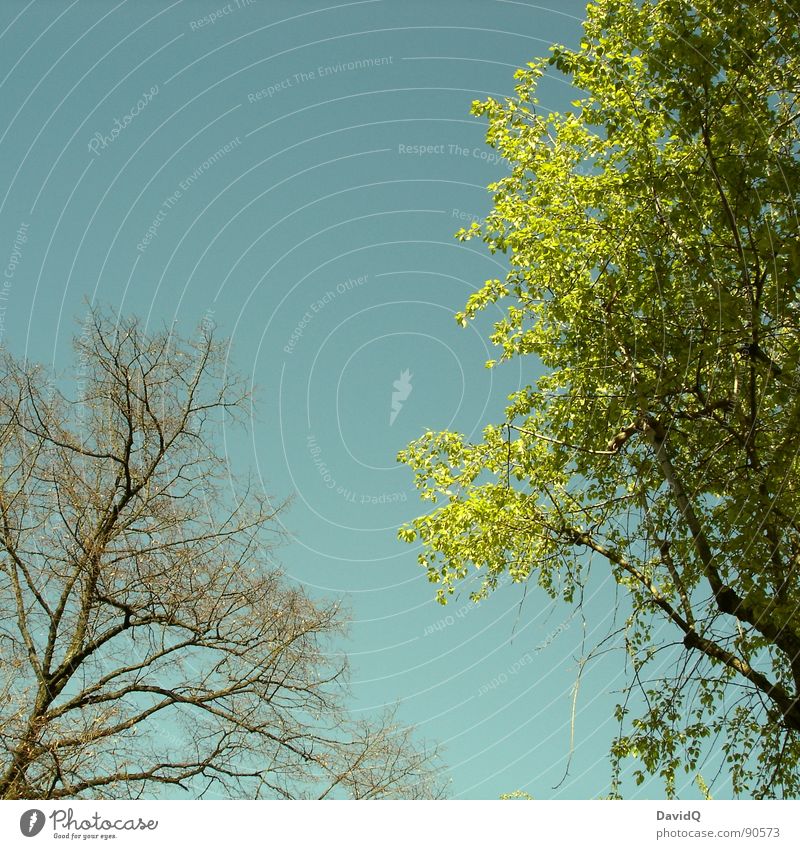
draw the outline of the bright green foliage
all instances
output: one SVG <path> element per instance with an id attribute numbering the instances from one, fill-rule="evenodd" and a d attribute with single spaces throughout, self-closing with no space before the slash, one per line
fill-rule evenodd
<path id="1" fill-rule="evenodd" d="M 511 397 L 504 421 L 487 427 L 478 445 L 456 433 L 427 433 L 400 454 L 435 509 L 400 531 L 402 540 L 422 542 L 421 560 L 442 602 L 474 567 L 482 570 L 484 595 L 506 571 L 518 582 L 534 580 L 550 594 L 572 601 L 585 578 L 587 560 L 602 561 L 631 602 L 624 640 L 646 709 L 636 717 L 632 699 L 617 707 L 621 733 L 611 750 L 615 778 L 623 758 L 637 757 L 638 781 L 659 774 L 672 794 L 681 773 L 696 774 L 711 741 L 723 751 L 735 795 L 791 797 L 800 792 L 800 460 L 800 242 L 798 238 L 800 46 L 797 13 L 785 2 L 714 0 L 600 0 L 590 6 L 580 50 L 552 47 L 552 55 L 517 72 L 516 98 L 474 104 L 474 113 L 489 120 L 487 141 L 512 164 L 511 174 L 492 185 L 495 207 L 484 222 L 460 233 L 508 255 L 510 271 L 504 281 L 492 280 L 472 296 L 457 320 L 464 325 L 490 302 L 506 308 L 491 337 L 500 350 L 498 363 L 523 354 L 539 358 L 545 376 Z M 544 113 L 534 97 L 540 76 L 554 69 L 568 76 L 581 95 L 566 114 Z M 675 639 L 673 671 L 652 662 L 656 648 Z"/>
<path id="2" fill-rule="evenodd" d="M 510 793 L 502 794 L 501 793 L 500 800 L 513 800 L 530 801 L 535 799 L 531 795 L 524 791 L 516 790 Z"/>

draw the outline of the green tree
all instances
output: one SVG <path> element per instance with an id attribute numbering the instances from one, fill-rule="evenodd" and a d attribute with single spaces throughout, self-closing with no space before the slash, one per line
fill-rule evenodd
<path id="1" fill-rule="evenodd" d="M 621 731 L 612 746 L 612 794 L 618 793 L 622 760 L 634 756 L 637 781 L 660 775 L 671 795 L 681 772 L 695 773 L 712 739 L 722 751 L 735 795 L 792 797 L 800 791 L 800 461 L 800 330 L 800 242 L 798 238 L 800 43 L 796 6 L 774 0 L 743 3 L 732 0 L 602 0 L 589 6 L 580 48 L 552 47 L 550 56 L 517 71 L 516 97 L 473 104 L 474 114 L 488 117 L 487 141 L 511 164 L 510 174 L 492 185 L 494 205 L 486 220 L 457 235 L 478 238 L 509 257 L 506 280 L 488 280 L 456 318 L 464 325 L 491 303 L 505 307 L 490 339 L 500 350 L 497 363 L 522 355 L 538 359 L 543 376 L 511 397 L 503 420 L 486 427 L 478 444 L 455 432 L 427 432 L 398 456 L 414 469 L 421 496 L 437 505 L 399 532 L 402 539 L 422 542 L 420 559 L 443 602 L 474 565 L 483 573 L 480 595 L 490 591 L 505 571 L 517 582 L 535 581 L 550 594 L 574 603 L 590 560 L 603 562 L 629 602 L 623 633 L 634 675 L 617 712 Z M 568 113 L 547 113 L 535 99 L 540 77 L 549 71 L 565 74 L 579 94 Z M 665 670 L 663 655 L 672 651 L 674 666 Z"/>
<path id="2" fill-rule="evenodd" d="M 118 320 L 93 310 L 77 343 L 74 398 L 60 392 L 43 369 L 20 363 L 2 351 L 0 372 L 0 799 L 133 798 L 158 796 L 169 785 L 190 796 L 356 798 L 437 796 L 443 787 L 434 770 L 434 756 L 388 714 L 375 720 L 355 720 L 347 713 L 346 662 L 335 650 L 345 623 L 338 601 L 320 602 L 286 581 L 271 562 L 278 534 L 277 508 L 247 485 L 234 486 L 218 430 L 251 410 L 245 384 L 226 368 L 225 349 L 205 326 L 195 338 L 183 341 L 166 332 L 146 333 L 137 318 Z"/>

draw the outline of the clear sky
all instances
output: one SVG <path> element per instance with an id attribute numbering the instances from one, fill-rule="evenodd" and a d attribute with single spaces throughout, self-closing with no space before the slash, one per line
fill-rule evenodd
<path id="1" fill-rule="evenodd" d="M 491 798 L 521 788 L 540 798 L 592 798 L 607 792 L 614 691 L 622 685 L 621 654 L 580 662 L 612 626 L 613 588 L 602 574 L 585 602 L 584 618 L 532 588 L 504 587 L 478 608 L 463 594 L 445 608 L 438 606 L 413 548 L 396 541 L 396 527 L 426 509 L 416 498 L 410 473 L 394 461 L 397 451 L 427 428 L 473 432 L 501 417 L 506 394 L 533 379 L 535 364 L 522 362 L 487 372 L 489 320 L 461 330 L 452 317 L 485 278 L 504 275 L 503 259 L 452 238 L 455 231 L 491 207 L 486 185 L 505 173 L 484 141 L 485 123 L 469 115 L 471 100 L 513 93 L 513 71 L 557 42 L 576 44 L 584 6 L 579 0 L 533 3 L 504 0 L 367 0 L 337 4 L 260 0 L 154 2 L 150 0 L 4 0 L 0 7 L 0 79 L 3 107 L 0 141 L 0 255 L 7 280 L 2 342 L 14 352 L 63 368 L 87 298 L 190 334 L 205 317 L 231 340 L 231 361 L 258 386 L 259 413 L 246 437 L 232 432 L 226 448 L 234 469 L 255 471 L 266 493 L 295 500 L 282 519 L 291 537 L 280 556 L 288 575 L 315 594 L 343 596 L 354 620 L 346 647 L 353 665 L 353 710 L 366 711 L 401 700 L 401 717 L 444 745 L 455 798 Z M 547 78 L 541 88 L 542 109 L 564 109 L 573 95 L 562 80 Z M 572 691 L 580 670 L 570 766 Z"/>

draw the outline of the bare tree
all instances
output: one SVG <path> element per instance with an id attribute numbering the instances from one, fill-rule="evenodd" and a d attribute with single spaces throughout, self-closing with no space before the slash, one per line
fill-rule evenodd
<path id="1" fill-rule="evenodd" d="M 126 798 L 157 795 L 173 784 L 192 796 L 311 798 L 347 795 L 358 798 L 438 796 L 443 790 L 432 765 L 435 758 L 387 713 L 375 723 L 351 721 L 346 712 L 346 664 L 332 642 L 342 636 L 344 621 L 339 603 L 322 604 L 288 582 L 270 561 L 279 537 L 276 506 L 246 485 L 235 487 L 226 461 L 217 448 L 220 425 L 235 421 L 248 409 L 249 395 L 240 379 L 226 373 L 223 347 L 202 327 L 196 339 L 177 341 L 169 332 L 146 333 L 136 319 L 120 320 L 93 309 L 75 346 L 79 361 L 72 399 L 37 369 L 3 355 L 0 415 L 0 798 Z"/>

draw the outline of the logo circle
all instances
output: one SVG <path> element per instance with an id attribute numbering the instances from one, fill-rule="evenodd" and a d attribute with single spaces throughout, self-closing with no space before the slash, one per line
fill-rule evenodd
<path id="1" fill-rule="evenodd" d="M 39 834 L 43 828 L 45 823 L 45 816 L 43 812 L 37 809 L 29 809 L 22 814 L 20 818 L 20 830 L 22 834 L 28 837 L 33 837 Z"/>

